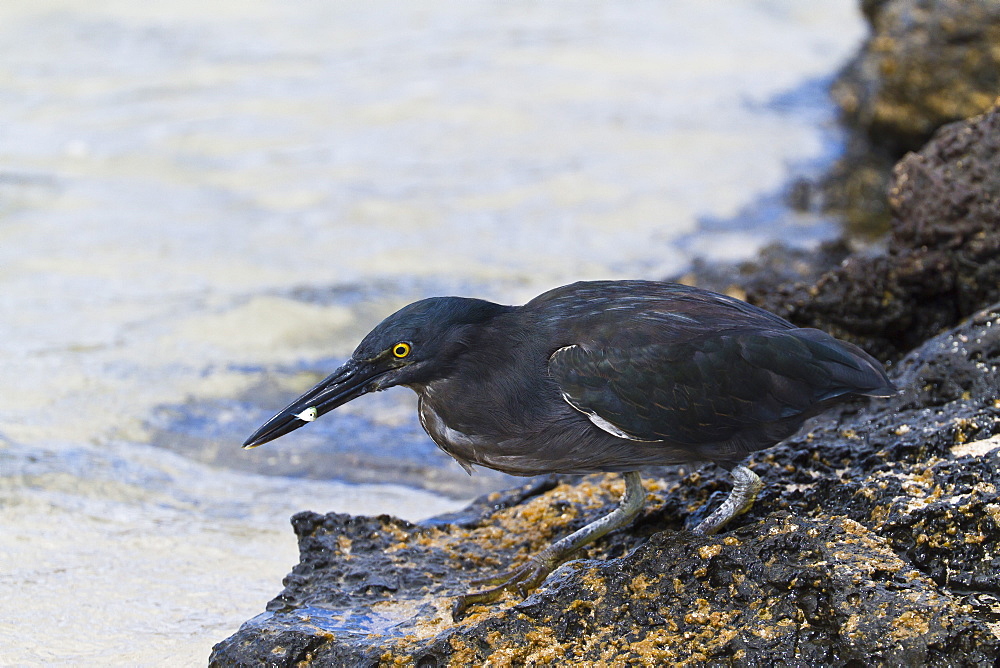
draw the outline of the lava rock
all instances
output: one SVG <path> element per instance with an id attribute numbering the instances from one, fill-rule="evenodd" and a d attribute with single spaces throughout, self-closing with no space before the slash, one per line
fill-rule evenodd
<path id="1" fill-rule="evenodd" d="M 941 126 L 985 112 L 1000 92 L 1000 3 L 978 0 L 861 0 L 862 10 L 870 25 L 870 36 L 830 89 L 833 97 L 842 110 L 848 134 L 844 156 L 834 165 L 817 190 L 820 207 L 841 214 L 854 237 L 885 232 L 888 218 L 884 195 L 889 184 L 891 168 L 907 151 L 917 150 Z"/>
<path id="2" fill-rule="evenodd" d="M 698 257 L 694 260 L 690 269 L 683 274 L 670 277 L 666 280 L 694 286 L 746 300 L 748 295 L 767 292 L 780 285 L 813 284 L 826 273 L 835 269 L 852 254 L 848 245 L 842 238 L 821 243 L 814 249 L 794 248 L 779 242 L 770 244 L 761 249 L 753 259 L 733 263 L 710 261 Z"/>
<path id="3" fill-rule="evenodd" d="M 920 152 L 907 155 L 896 167 L 889 202 L 892 213 L 892 227 L 884 256 L 853 255 L 815 282 L 782 283 L 764 279 L 748 286 L 747 299 L 802 326 L 817 327 L 861 346 L 880 359 L 896 360 L 921 342 L 1000 298 L 1000 108 L 995 108 L 984 115 L 942 128 Z"/>
<path id="4" fill-rule="evenodd" d="M 832 89 L 833 96 L 852 124 L 863 129 L 875 143 L 892 147 L 901 152 L 918 148 L 942 125 L 980 114 L 991 106 L 1000 88 L 1000 3 L 984 1 L 953 0 L 889 0 L 876 3 L 868 2 L 864 10 L 872 31 L 860 52 L 841 74 Z"/>

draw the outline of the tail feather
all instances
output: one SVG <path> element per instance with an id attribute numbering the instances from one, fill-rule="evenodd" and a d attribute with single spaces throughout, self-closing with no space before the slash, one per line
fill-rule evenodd
<path id="1" fill-rule="evenodd" d="M 891 397 L 900 392 L 887 375 L 881 363 L 856 345 L 837 339 L 820 330 L 807 328 L 793 330 L 797 337 L 807 342 L 817 359 L 822 360 L 834 383 L 842 386 L 844 391 L 872 397 Z"/>

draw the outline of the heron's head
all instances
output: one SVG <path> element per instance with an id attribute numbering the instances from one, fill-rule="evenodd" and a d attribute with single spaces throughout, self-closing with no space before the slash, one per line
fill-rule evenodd
<path id="1" fill-rule="evenodd" d="M 477 330 L 497 314 L 509 308 L 483 300 L 457 297 L 435 297 L 412 303 L 386 318 L 365 337 L 345 364 L 269 420 L 248 438 L 243 447 L 252 448 L 275 439 L 364 394 L 398 385 L 417 387 L 446 376 L 455 361 L 476 338 Z"/>

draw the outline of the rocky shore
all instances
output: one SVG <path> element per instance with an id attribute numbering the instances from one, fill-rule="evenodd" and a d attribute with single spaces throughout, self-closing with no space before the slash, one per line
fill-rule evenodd
<path id="1" fill-rule="evenodd" d="M 211 665 L 538 665 L 556 662 L 607 665 L 715 664 L 1000 666 L 1000 351 L 1000 107 L 934 131 L 944 123 L 981 112 L 999 86 L 994 49 L 972 58 L 977 45 L 997 44 L 1000 14 L 979 3 L 887 1 L 863 3 L 874 34 L 833 90 L 855 131 L 848 157 L 829 177 L 826 204 L 843 209 L 849 222 L 883 216 L 891 222 L 883 252 L 851 252 L 850 242 L 831 243 L 813 253 L 769 249 L 758 262 L 723 271 L 698 266 L 687 280 L 746 298 L 801 325 L 823 328 L 887 361 L 900 395 L 841 406 L 811 421 L 797 436 L 748 460 L 767 485 L 754 507 L 718 537 L 695 536 L 683 528 L 729 489 L 728 475 L 714 468 L 670 467 L 643 476 L 650 499 L 638 520 L 587 548 L 526 598 L 473 608 L 457 623 L 449 614 L 453 598 L 468 591 L 471 581 L 521 563 L 548 543 L 613 508 L 624 486 L 618 476 L 541 477 L 510 491 L 482 497 L 460 513 L 413 524 L 389 516 L 363 517 L 305 512 L 292 517 L 302 557 L 266 610 L 213 649 Z M 887 198 L 880 194 L 893 163 Z"/>
<path id="2" fill-rule="evenodd" d="M 300 513 L 293 518 L 302 558 L 266 611 L 214 648 L 212 665 L 534 665 L 551 661 L 641 664 L 676 662 L 934 665 L 996 665 L 1000 650 L 1000 357 L 1000 201 L 1000 110 L 943 129 L 924 149 L 898 163 L 890 201 L 894 223 L 886 255 L 850 257 L 812 282 L 795 281 L 769 286 L 767 274 L 748 282 L 749 297 L 801 324 L 825 327 L 892 361 L 891 375 L 902 391 L 897 397 L 847 405 L 814 419 L 800 434 L 748 461 L 768 485 L 754 508 L 722 535 L 704 538 L 682 530 L 687 520 L 729 484 L 723 471 L 672 467 L 645 477 L 650 500 L 636 523 L 603 539 L 555 573 L 530 597 L 476 608 L 456 623 L 449 614 L 452 598 L 467 591 L 472 580 L 521 562 L 549 542 L 611 508 L 623 487 L 617 475 L 536 479 L 517 490 L 482 498 L 462 513 L 414 525 L 385 515 L 376 518 Z"/>

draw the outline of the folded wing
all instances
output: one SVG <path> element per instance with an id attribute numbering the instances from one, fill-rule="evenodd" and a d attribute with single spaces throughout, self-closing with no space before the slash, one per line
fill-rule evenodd
<path id="1" fill-rule="evenodd" d="M 693 447 L 742 439 L 750 451 L 760 439 L 762 448 L 774 442 L 769 425 L 795 425 L 823 408 L 825 402 L 851 393 L 886 397 L 896 391 L 877 362 L 860 349 L 814 329 L 743 329 L 707 334 L 685 340 L 620 349 L 579 344 L 562 348 L 551 355 L 549 369 L 567 401 L 607 431 L 619 430 L 635 440 L 664 441 Z"/>

